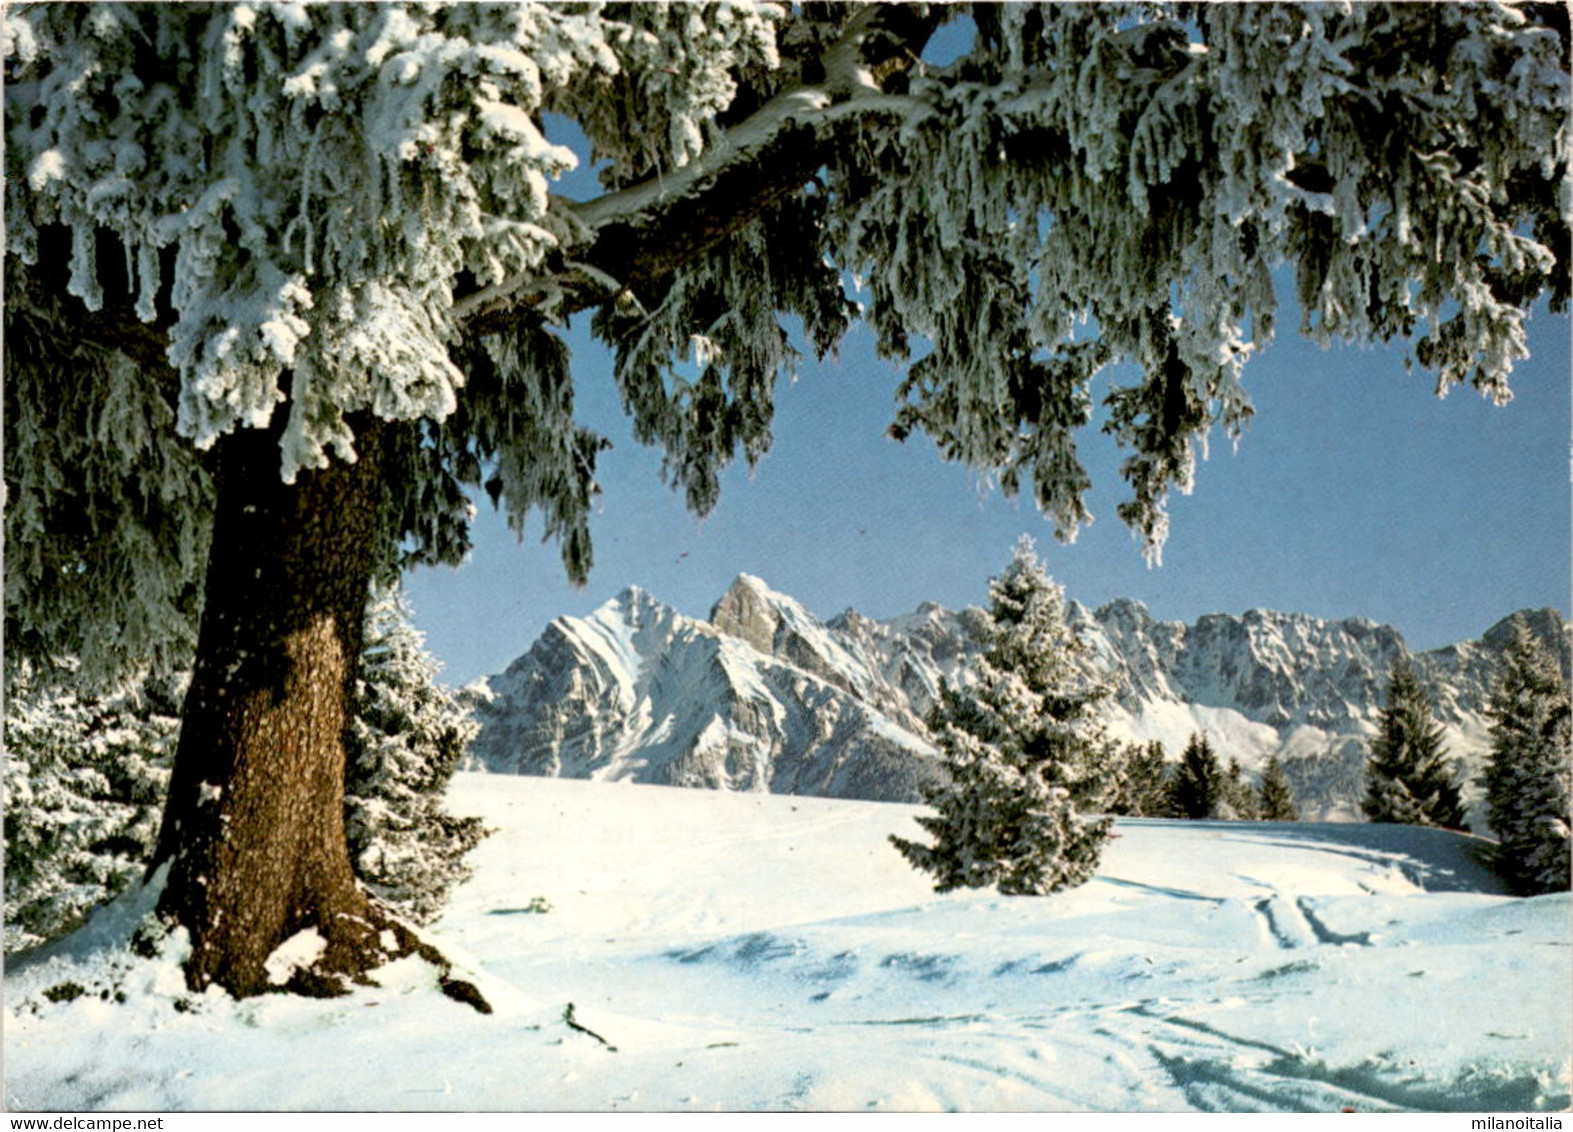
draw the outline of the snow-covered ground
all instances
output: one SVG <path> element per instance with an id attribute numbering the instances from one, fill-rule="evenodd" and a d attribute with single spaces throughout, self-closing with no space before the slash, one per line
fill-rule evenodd
<path id="1" fill-rule="evenodd" d="M 483 815 L 498 831 L 473 855 L 477 870 L 430 935 L 469 970 L 496 1009 L 485 1017 L 436 993 L 430 968 L 410 959 L 382 971 L 382 984 L 333 1001 L 186 995 L 172 959 L 135 960 L 114 943 L 133 910 L 125 900 L 52 956 L 13 966 L 6 983 L 5 1091 L 11 1109 L 904 1110 L 1563 1110 L 1570 1101 L 1569 897 L 1507 898 L 1472 858 L 1470 838 L 1396 826 L 1122 822 L 1094 882 L 1053 898 L 1004 898 L 984 891 L 935 895 L 886 842 L 890 832 L 912 835 L 918 807 L 539 778 L 459 775 L 452 808 Z M 44 992 L 72 982 L 87 992 L 69 1002 L 51 1002 Z"/>

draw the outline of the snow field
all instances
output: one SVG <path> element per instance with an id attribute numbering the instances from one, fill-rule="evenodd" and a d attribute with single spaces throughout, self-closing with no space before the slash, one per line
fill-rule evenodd
<path id="1" fill-rule="evenodd" d="M 483 1017 L 436 994 L 431 969 L 410 959 L 381 971 L 381 985 L 332 1001 L 185 995 L 174 959 L 133 960 L 115 946 L 134 908 L 16 970 L 7 983 L 6 1098 L 13 1109 L 834 1110 L 1546 1110 L 1569 1104 L 1569 898 L 1508 899 L 1471 856 L 1474 838 L 1407 827 L 1121 821 L 1094 882 L 1051 898 L 1004 898 L 988 891 L 935 895 L 885 839 L 914 833 L 919 807 L 605 783 L 467 774 L 456 778 L 450 804 L 496 827 L 431 937 L 480 984 L 496 1011 Z M 42 992 L 72 980 L 89 991 L 72 1002 L 50 1002 Z M 118 979 L 126 1003 L 93 997 Z"/>

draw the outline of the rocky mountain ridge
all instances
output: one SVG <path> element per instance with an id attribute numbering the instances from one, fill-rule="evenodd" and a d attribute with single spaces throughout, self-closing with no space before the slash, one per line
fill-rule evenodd
<path id="1" fill-rule="evenodd" d="M 977 648 L 980 610 L 951 611 L 928 602 L 906 616 L 877 621 L 850 610 L 826 622 L 758 578 L 741 574 L 703 621 L 682 614 L 633 586 L 586 618 L 559 617 L 506 672 L 490 678 L 476 708 L 483 726 L 472 750 L 472 762 L 491 771 L 896 801 L 919 800 L 921 784 L 940 772 L 924 720 L 944 679 L 964 681 Z M 1176 759 L 1192 731 L 1206 733 L 1224 758 L 1237 757 L 1249 773 L 1274 752 L 1283 758 L 1304 816 L 1328 819 L 1357 817 L 1367 738 L 1374 732 L 1391 665 L 1408 654 L 1432 695 L 1452 753 L 1473 778 L 1490 746 L 1485 708 L 1492 680 L 1517 618 L 1559 651 L 1566 669 L 1573 657 L 1569 626 L 1556 610 L 1524 611 L 1500 622 L 1478 639 L 1411 655 L 1397 629 L 1360 618 L 1333 621 L 1265 610 L 1207 615 L 1190 624 L 1155 620 L 1140 602 L 1121 598 L 1094 611 L 1069 601 L 1066 614 L 1085 647 L 1084 664 L 1111 688 L 1109 733 L 1130 741 L 1159 740 Z"/>

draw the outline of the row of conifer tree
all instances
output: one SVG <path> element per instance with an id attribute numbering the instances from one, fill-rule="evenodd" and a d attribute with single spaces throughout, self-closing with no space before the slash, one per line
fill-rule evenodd
<path id="1" fill-rule="evenodd" d="M 1155 740 L 1123 751 L 1119 789 L 1108 811 L 1117 815 L 1202 820 L 1298 821 L 1300 815 L 1282 762 L 1275 753 L 1263 764 L 1259 783 L 1249 783 L 1237 758 L 1231 757 L 1225 766 L 1205 734 L 1192 734 L 1178 762 L 1171 762 L 1161 741 Z"/>
<path id="2" fill-rule="evenodd" d="M 1487 713 L 1491 721 L 1492 751 L 1478 783 L 1483 788 L 1487 825 L 1497 837 L 1490 862 L 1516 892 L 1531 894 L 1569 890 L 1573 857 L 1573 701 L 1558 660 L 1519 622 L 1492 690 Z M 1363 810 L 1371 821 L 1466 829 L 1468 824 L 1462 771 L 1446 754 L 1443 729 L 1435 717 L 1434 706 L 1410 662 L 1402 659 L 1394 666 L 1377 735 L 1370 741 Z"/>
<path id="3" fill-rule="evenodd" d="M 937 890 L 994 886 L 1006 894 L 1046 894 L 1090 880 L 1111 830 L 1111 815 L 1283 821 L 1298 817 L 1283 765 L 1275 755 L 1263 767 L 1260 786 L 1250 786 L 1235 758 L 1223 767 L 1206 736 L 1194 734 L 1178 764 L 1170 765 L 1160 743 L 1125 748 L 1110 741 L 1097 721 L 1097 704 L 1108 695 L 1075 660 L 1082 646 L 1065 622 L 1063 590 L 1045 574 L 1029 540 L 1022 540 L 1006 570 L 990 582 L 990 614 L 980 630 L 983 648 L 972 683 L 945 687 L 929 721 L 949 776 L 924 792 L 935 814 L 917 819 L 932 841 L 890 839 L 914 866 L 935 876 Z M 1489 861 L 1515 891 L 1526 894 L 1568 890 L 1573 869 L 1573 785 L 1570 781 L 1570 693 L 1560 665 L 1520 622 L 1490 699 L 1493 751 L 1483 777 L 1487 822 L 1498 839 Z M 1467 828 L 1460 773 L 1447 758 L 1432 705 L 1409 662 L 1402 660 L 1394 667 L 1377 734 L 1369 744 L 1364 809 L 1371 821 Z"/>

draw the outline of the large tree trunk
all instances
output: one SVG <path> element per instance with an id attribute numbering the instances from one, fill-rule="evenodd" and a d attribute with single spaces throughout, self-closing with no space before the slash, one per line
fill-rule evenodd
<path id="1" fill-rule="evenodd" d="M 359 460 L 301 473 L 293 486 L 279 480 L 278 428 L 240 431 L 220 441 L 216 513 L 196 659 L 154 868 L 170 864 L 159 911 L 189 931 L 192 950 L 186 973 L 194 990 L 215 983 L 240 996 L 279 988 L 265 964 L 280 942 L 312 928 L 327 943 L 316 962 L 283 982 L 291 990 L 331 994 L 393 956 L 417 951 L 439 962 L 447 986 L 445 962 L 368 899 L 353 876 L 344 829 L 345 730 L 350 722 L 366 600 L 377 547 L 382 544 L 381 423 L 371 422 L 358 433 Z"/>

